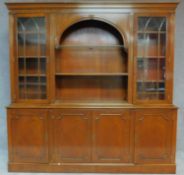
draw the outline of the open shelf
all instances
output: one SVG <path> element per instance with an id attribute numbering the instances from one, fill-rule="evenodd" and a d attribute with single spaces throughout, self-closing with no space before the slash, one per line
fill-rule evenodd
<path id="1" fill-rule="evenodd" d="M 57 73 L 54 75 L 59 76 L 128 76 L 128 73 L 79 73 L 75 72 L 77 73 Z"/>
<path id="2" fill-rule="evenodd" d="M 71 49 L 69 48 L 78 49 L 109 49 L 122 48 L 126 50 L 125 46 L 123 45 L 58 45 L 57 44 L 56 49 L 64 49 L 66 48 Z"/>
<path id="3" fill-rule="evenodd" d="M 63 77 L 58 76 L 57 78 L 56 76 L 56 100 L 70 102 L 78 101 L 82 102 L 89 101 L 94 102 L 92 101 L 98 102 L 119 101 L 127 101 L 127 77 L 121 77 L 117 76 L 113 77 L 112 76 L 108 77 L 98 76 L 97 77 L 91 76 L 85 77 L 87 76 L 73 76 L 67 77 L 63 76 Z"/>
<path id="4" fill-rule="evenodd" d="M 108 99 L 104 100 L 106 99 L 102 100 L 93 100 L 95 99 L 82 100 L 82 102 L 79 98 L 79 100 L 56 100 L 54 101 L 54 105 L 58 105 L 56 104 L 61 105 L 59 104 L 66 105 L 83 105 L 83 106 L 87 105 L 87 106 L 91 105 L 95 106 L 102 105 L 104 106 L 109 105 L 112 107 L 112 106 L 123 105 L 127 104 L 128 106 L 128 102 L 125 100 L 110 100 Z"/>

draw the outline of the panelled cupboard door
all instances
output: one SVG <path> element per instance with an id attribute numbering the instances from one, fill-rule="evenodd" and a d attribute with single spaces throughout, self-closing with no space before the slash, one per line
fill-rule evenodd
<path id="1" fill-rule="evenodd" d="M 146 109 L 142 110 L 136 111 L 135 130 L 135 162 L 138 163 L 170 163 L 172 160 L 172 143 L 174 140 L 175 135 L 174 130 L 176 118 L 175 120 L 175 111 L 173 110 L 155 109 L 157 110 L 151 109 L 153 110 L 144 110 Z"/>
<path id="2" fill-rule="evenodd" d="M 48 156 L 47 125 L 47 117 L 46 110 L 22 109 L 14 110 L 8 110 L 9 140 L 9 149 L 10 161 L 13 162 L 36 163 L 44 163 L 48 162 Z"/>
<path id="3" fill-rule="evenodd" d="M 51 111 L 49 124 L 50 126 L 50 138 L 52 150 L 51 157 L 51 162 L 88 162 L 90 159 L 90 147 L 91 143 L 90 142 L 91 128 L 90 119 L 91 121 L 89 114 L 83 110 L 75 110 L 69 109 L 67 110 L 56 110 L 52 112 Z"/>
<path id="4" fill-rule="evenodd" d="M 125 111 L 111 110 L 99 110 L 99 112 L 95 112 L 95 114 L 93 117 L 93 148 L 94 146 L 93 154 L 93 158 L 95 162 L 112 162 L 116 163 L 120 162 L 127 163 L 131 161 L 131 151 L 130 147 L 131 139 L 131 121 L 130 114 L 129 110 Z"/>

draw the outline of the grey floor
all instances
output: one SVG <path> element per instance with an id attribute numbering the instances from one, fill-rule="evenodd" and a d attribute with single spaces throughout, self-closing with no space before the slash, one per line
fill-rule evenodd
<path id="1" fill-rule="evenodd" d="M 44 174 L 42 173 L 8 173 L 7 170 L 7 157 L 4 153 L 3 155 L 5 155 L 5 157 L 4 157 L 0 155 L 0 175 L 50 175 L 54 173 L 45 173 Z M 177 173 L 175 174 L 180 175 L 184 175 L 184 152 L 182 152 L 178 151 L 177 154 Z M 71 174 L 71 173 L 68 175 L 73 175 L 75 174 Z M 88 174 L 89 175 L 94 175 L 95 174 Z M 87 175 L 87 174 L 86 172 L 85 174 L 82 175 Z M 55 173 L 56 174 L 61 174 L 59 173 Z M 96 173 L 95 175 L 98 175 Z M 125 175 L 127 174 L 122 174 Z M 106 175 L 105 173 L 104 175 Z"/>

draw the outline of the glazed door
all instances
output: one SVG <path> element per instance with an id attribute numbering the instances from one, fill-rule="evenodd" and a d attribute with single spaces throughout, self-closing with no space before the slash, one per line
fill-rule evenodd
<path id="1" fill-rule="evenodd" d="M 51 112 L 50 121 L 50 139 L 52 151 L 51 156 L 51 162 L 89 162 L 90 158 L 91 158 L 90 149 L 91 141 L 90 143 L 91 127 L 91 120 L 90 116 L 88 112 L 83 110 L 71 110 L 73 109 L 64 110 L 60 110 Z"/>
<path id="2" fill-rule="evenodd" d="M 175 117 L 176 111 L 172 110 L 156 109 L 149 110 L 143 109 L 145 110 L 140 110 L 136 111 L 135 128 L 135 162 L 138 163 L 169 163 L 171 162 L 171 158 L 175 156 L 172 155 L 172 147 L 175 137 L 174 132 L 175 134 L 175 121 L 176 121 Z"/>
<path id="3" fill-rule="evenodd" d="M 170 35 L 172 31 L 170 25 L 170 19 L 169 15 L 161 16 L 153 15 L 147 16 L 141 15 L 143 16 L 137 16 L 135 24 L 136 28 L 135 35 L 135 53 L 136 71 L 135 78 L 136 86 L 135 93 L 134 97 L 137 102 L 147 103 L 148 101 L 154 103 L 165 103 L 171 101 L 172 87 L 172 56 L 173 55 L 172 50 L 170 47 L 170 42 L 171 40 Z"/>
<path id="4" fill-rule="evenodd" d="M 9 136 L 9 140 L 10 150 L 9 148 L 10 161 L 14 162 L 35 163 L 47 163 L 48 161 L 48 154 L 47 127 L 47 117 L 46 110 L 23 109 L 17 110 L 9 110 L 8 113 Z"/>
<path id="5" fill-rule="evenodd" d="M 131 122 L 130 111 L 128 110 L 122 111 L 115 109 L 117 110 L 113 110 L 107 109 L 109 110 L 100 110 L 94 114 L 93 119 L 93 161 L 98 162 L 112 162 L 116 163 L 121 162 L 126 163 L 131 161 L 131 147 L 130 145 L 132 140 L 131 137 L 132 132 L 131 131 Z"/>
<path id="6" fill-rule="evenodd" d="M 30 15 L 21 15 L 16 17 L 15 38 L 15 46 L 14 59 L 15 61 L 12 66 L 12 79 L 14 82 L 14 88 L 12 89 L 14 97 L 14 100 L 34 102 L 38 101 L 42 102 L 47 100 L 48 94 L 48 89 L 47 84 L 48 80 L 47 76 L 48 72 L 48 68 L 47 65 L 48 61 L 47 36 L 49 36 L 47 29 L 47 25 L 48 23 L 47 18 L 43 15 L 35 15 L 34 16 Z"/>

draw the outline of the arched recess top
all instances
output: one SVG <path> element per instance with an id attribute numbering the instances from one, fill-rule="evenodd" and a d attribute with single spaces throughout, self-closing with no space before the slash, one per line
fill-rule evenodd
<path id="1" fill-rule="evenodd" d="M 79 20 L 75 21 L 64 29 L 64 31 L 60 36 L 58 40 L 58 45 L 60 45 L 65 38 L 72 28 L 85 26 L 86 25 L 91 26 L 96 25 L 96 27 L 100 26 L 107 31 L 111 32 L 119 41 L 121 45 L 122 44 L 127 51 L 128 46 L 127 48 L 128 44 L 127 39 L 125 34 L 124 31 L 121 30 L 115 25 L 113 23 L 106 20 L 105 19 L 97 18 L 91 17 L 93 18 L 83 18 Z"/>

